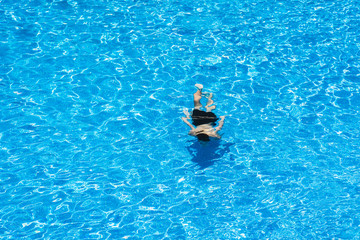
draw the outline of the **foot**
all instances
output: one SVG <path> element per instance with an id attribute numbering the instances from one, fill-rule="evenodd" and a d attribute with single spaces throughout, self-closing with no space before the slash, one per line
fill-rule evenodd
<path id="1" fill-rule="evenodd" d="M 195 87 L 199 89 L 200 90 L 204 89 L 203 88 L 203 85 L 201 84 L 195 84 Z"/>

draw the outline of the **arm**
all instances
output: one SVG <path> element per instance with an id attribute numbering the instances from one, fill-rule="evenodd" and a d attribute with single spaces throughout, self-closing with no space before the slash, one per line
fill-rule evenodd
<path id="1" fill-rule="evenodd" d="M 219 124 L 219 126 L 215 128 L 215 133 L 216 133 L 221 130 L 224 124 L 224 122 L 225 116 L 220 116 L 221 121 L 220 119 Z"/>
<path id="2" fill-rule="evenodd" d="M 192 126 L 192 124 L 190 124 L 188 120 L 186 120 L 188 119 L 184 117 L 180 118 L 190 127 L 191 127 L 192 130 L 196 129 Z"/>

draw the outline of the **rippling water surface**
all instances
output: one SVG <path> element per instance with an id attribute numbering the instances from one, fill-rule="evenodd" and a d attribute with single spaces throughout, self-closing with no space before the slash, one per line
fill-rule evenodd
<path id="1" fill-rule="evenodd" d="M 30 0 L 0 1 L 0 239 L 360 239 L 360 173 L 359 169 L 360 45 L 360 6 L 351 0 L 337 1 L 226 1 L 180 1 Z M 203 83 L 206 90 L 214 93 L 217 115 L 227 115 L 221 140 L 202 145 L 187 134 L 189 128 L 181 120 L 183 107 L 191 109 L 195 83 Z"/>

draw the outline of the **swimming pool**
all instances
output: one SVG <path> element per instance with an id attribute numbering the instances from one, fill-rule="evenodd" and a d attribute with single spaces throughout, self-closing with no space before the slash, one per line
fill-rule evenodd
<path id="1" fill-rule="evenodd" d="M 360 212 L 359 131 L 359 44 L 360 10 L 354 1 L 163 1 L 48 0 L 12 1 L 0 0 L 0 145 L 0 239 L 359 239 Z M 217 115 L 227 115 L 220 140 L 203 145 L 186 133 L 190 130 L 181 120 L 183 108 L 191 109 L 195 83 L 203 83 L 206 91 L 213 92 Z"/>

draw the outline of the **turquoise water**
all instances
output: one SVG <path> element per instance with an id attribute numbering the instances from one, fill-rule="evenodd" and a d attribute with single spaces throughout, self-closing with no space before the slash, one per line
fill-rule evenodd
<path id="1" fill-rule="evenodd" d="M 360 9 L 356 1 L 187 1 L 174 1 L 36 0 L 18 1 L 0 0 L 0 239 L 360 239 L 360 173 L 359 169 L 360 45 Z M 227 115 L 220 140 L 203 145 L 186 133 L 191 129 L 181 121 L 183 108 L 192 109 L 195 83 L 203 83 L 206 91 L 214 92 L 217 116 Z"/>

